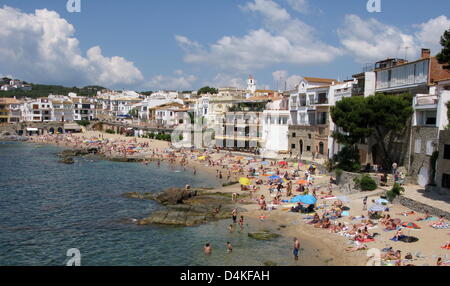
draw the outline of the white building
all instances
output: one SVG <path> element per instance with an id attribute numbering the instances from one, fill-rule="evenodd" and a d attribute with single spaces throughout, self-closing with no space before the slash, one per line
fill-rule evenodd
<path id="1" fill-rule="evenodd" d="M 263 113 L 262 130 L 262 138 L 263 144 L 262 153 L 264 157 L 274 157 L 281 152 L 287 153 L 289 149 L 288 131 L 290 121 L 289 102 L 289 98 L 278 98 L 280 99 L 275 99 L 267 104 L 266 109 Z"/>

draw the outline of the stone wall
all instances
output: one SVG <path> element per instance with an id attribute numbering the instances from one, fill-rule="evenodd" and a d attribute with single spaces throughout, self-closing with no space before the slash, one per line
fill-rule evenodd
<path id="1" fill-rule="evenodd" d="M 398 199 L 399 203 L 404 206 L 408 208 L 417 212 L 424 213 L 427 211 L 432 215 L 438 217 L 442 215 L 448 220 L 450 220 L 450 213 L 446 211 L 427 205 L 422 203 L 403 196 L 399 196 Z"/>
<path id="2" fill-rule="evenodd" d="M 342 192 L 347 193 L 356 193 L 361 192 L 360 190 L 356 189 L 355 190 L 355 186 L 354 179 L 359 178 L 364 175 L 366 174 L 362 173 L 354 173 L 343 171 L 341 172 L 343 173 L 339 176 L 336 175 L 337 184 L 340 186 Z M 376 175 L 372 174 L 367 174 L 373 178 L 379 187 L 380 184 L 380 177 Z"/>
<path id="3" fill-rule="evenodd" d="M 439 155 L 437 163 L 436 178 L 436 183 L 438 187 L 438 192 L 442 194 L 450 194 L 450 189 L 448 188 L 443 188 L 442 186 L 442 182 L 443 174 L 449 174 L 450 176 L 450 160 L 445 160 L 444 157 L 444 151 L 445 145 L 450 145 L 450 130 L 445 130 L 440 132 L 439 147 Z"/>
<path id="4" fill-rule="evenodd" d="M 438 135 L 439 129 L 435 127 L 418 126 L 412 128 L 411 157 L 411 163 L 409 173 L 410 177 L 411 176 L 415 179 L 414 183 L 418 184 L 418 175 L 422 167 L 428 169 L 429 179 L 431 179 L 431 170 L 430 161 L 431 155 L 427 155 L 427 141 L 433 141 L 436 145 L 438 140 Z M 416 140 L 421 140 L 421 144 L 420 153 L 416 153 Z"/>

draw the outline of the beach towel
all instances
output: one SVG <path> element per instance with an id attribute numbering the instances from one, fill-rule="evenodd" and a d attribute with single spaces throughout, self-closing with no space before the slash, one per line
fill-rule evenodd
<path id="1" fill-rule="evenodd" d="M 356 240 L 359 242 L 364 243 L 373 242 L 376 240 L 374 239 L 365 239 L 363 240 Z"/>
<path id="2" fill-rule="evenodd" d="M 439 219 L 435 217 L 430 217 L 426 219 L 419 219 L 416 221 L 435 221 Z"/>
<path id="3" fill-rule="evenodd" d="M 347 216 L 345 217 L 349 216 L 350 216 L 350 215 L 349 211 L 343 211 L 341 215 L 343 216 Z"/>
<path id="4" fill-rule="evenodd" d="M 450 244 L 448 244 L 443 246 L 440 248 L 450 250 Z"/>
<path id="5" fill-rule="evenodd" d="M 396 241 L 394 242 L 400 241 L 405 238 L 406 238 L 406 235 L 400 235 L 399 238 L 395 237 L 394 237 L 389 240 L 394 241 Z"/>
<path id="6" fill-rule="evenodd" d="M 448 223 L 445 223 L 441 224 L 435 224 L 429 225 L 432 227 L 436 229 L 450 229 L 450 225 Z"/>

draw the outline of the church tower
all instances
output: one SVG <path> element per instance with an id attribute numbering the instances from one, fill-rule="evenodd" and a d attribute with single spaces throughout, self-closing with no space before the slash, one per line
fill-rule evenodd
<path id="1" fill-rule="evenodd" d="M 255 79 L 250 75 L 247 81 L 247 90 L 253 94 L 254 94 L 256 90 L 256 86 Z"/>

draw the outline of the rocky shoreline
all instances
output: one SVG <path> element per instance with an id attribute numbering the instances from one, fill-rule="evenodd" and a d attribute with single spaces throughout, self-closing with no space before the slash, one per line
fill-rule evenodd
<path id="1" fill-rule="evenodd" d="M 211 190 L 201 189 L 186 190 L 178 188 L 170 188 L 160 193 L 155 195 L 148 193 L 128 193 L 122 194 L 125 198 L 136 199 L 153 200 L 165 207 L 163 209 L 152 212 L 148 217 L 138 220 L 137 225 L 158 224 L 180 226 L 194 226 L 214 221 L 231 218 L 233 209 L 237 209 L 238 213 L 246 212 L 246 210 L 238 205 L 231 202 L 231 194 L 225 193 L 215 192 Z"/>

